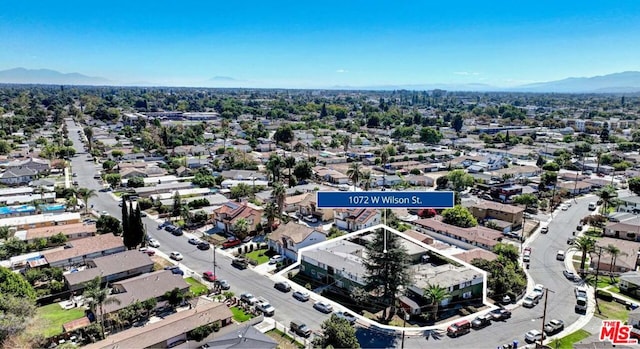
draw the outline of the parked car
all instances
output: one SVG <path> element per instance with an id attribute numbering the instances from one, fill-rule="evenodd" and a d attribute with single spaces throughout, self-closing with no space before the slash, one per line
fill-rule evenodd
<path id="1" fill-rule="evenodd" d="M 344 319 L 350 323 L 352 325 L 354 325 L 357 320 L 357 318 L 353 315 L 351 313 L 345 312 L 335 312 L 334 314 L 339 318 Z"/>
<path id="2" fill-rule="evenodd" d="M 269 301 L 262 297 L 258 297 L 260 298 L 257 298 L 256 309 L 260 311 L 266 316 L 273 316 L 275 313 L 275 308 L 271 305 Z"/>
<path id="3" fill-rule="evenodd" d="M 560 205 L 560 209 L 564 211 L 567 211 L 569 207 L 569 206 L 565 204 L 561 204 L 563 205 Z"/>
<path id="4" fill-rule="evenodd" d="M 234 237 L 228 239 L 224 242 L 222 246 L 224 248 L 229 248 L 237 246 L 241 244 L 242 242 L 242 241 Z"/>
<path id="5" fill-rule="evenodd" d="M 236 267 L 240 269 L 246 269 L 248 265 L 248 262 L 246 258 L 242 257 L 237 257 L 232 260 L 232 266 Z"/>
<path id="6" fill-rule="evenodd" d="M 560 261 L 564 261 L 565 259 L 565 251 L 563 250 L 558 250 L 556 255 L 556 259 Z"/>
<path id="7" fill-rule="evenodd" d="M 188 239 L 188 243 L 193 245 L 197 245 L 201 242 L 203 242 L 199 239 L 194 237 L 195 238 L 192 238 Z"/>
<path id="8" fill-rule="evenodd" d="M 208 281 L 213 282 L 217 280 L 217 278 L 215 274 L 211 271 L 205 271 L 203 274 L 203 278 Z"/>
<path id="9" fill-rule="evenodd" d="M 148 245 L 152 247 L 156 248 L 160 247 L 160 244 L 158 240 L 154 239 L 150 239 L 148 242 Z"/>
<path id="10" fill-rule="evenodd" d="M 210 249 L 210 244 L 208 242 L 200 241 L 202 242 L 198 243 L 197 248 L 201 250 L 206 250 Z"/>
<path id="11" fill-rule="evenodd" d="M 315 217 L 311 215 L 306 215 L 308 216 L 304 216 L 303 219 L 304 221 L 312 223 L 317 223 L 318 221 L 319 220 Z"/>
<path id="12" fill-rule="evenodd" d="M 164 268 L 164 270 L 169 270 L 174 274 L 180 275 L 184 275 L 184 271 L 179 268 L 179 267 L 175 265 L 171 265 Z"/>
<path id="13" fill-rule="evenodd" d="M 291 286 L 285 281 L 281 281 L 283 282 L 277 282 L 274 284 L 274 288 L 283 292 L 288 292 L 291 290 Z"/>
<path id="14" fill-rule="evenodd" d="M 561 320 L 555 319 L 553 319 L 547 323 L 544 327 L 544 331 L 546 334 L 551 335 L 561 331 L 564 329 L 564 322 Z"/>
<path id="15" fill-rule="evenodd" d="M 182 236 L 184 234 L 182 229 L 181 228 L 177 228 L 171 232 L 174 236 Z"/>
<path id="16" fill-rule="evenodd" d="M 309 337 L 312 333 L 311 329 L 309 329 L 307 325 L 299 321 L 295 320 L 294 320 L 290 322 L 290 327 L 291 331 L 292 331 L 298 335 L 304 337 Z"/>
<path id="17" fill-rule="evenodd" d="M 543 294 L 544 296 L 545 289 L 543 285 L 541 284 L 536 284 L 534 287 L 533 291 L 532 293 L 538 297 L 538 299 L 542 298 Z"/>
<path id="18" fill-rule="evenodd" d="M 497 321 L 507 319 L 511 317 L 511 311 L 507 309 L 503 308 L 498 308 L 488 312 L 492 316 L 494 321 Z"/>
<path id="19" fill-rule="evenodd" d="M 168 224 L 164 225 L 164 230 L 166 230 L 166 231 L 171 233 L 177 229 L 178 229 L 177 227 L 171 224 Z"/>
<path id="20" fill-rule="evenodd" d="M 574 273 L 568 270 L 564 270 L 563 273 L 563 274 L 567 279 L 572 281 L 576 281 L 577 275 Z"/>
<path id="21" fill-rule="evenodd" d="M 292 296 L 299 301 L 304 302 L 308 301 L 310 298 L 309 293 L 300 291 L 296 291 L 294 292 L 293 292 Z"/>
<path id="22" fill-rule="evenodd" d="M 228 281 L 223 279 L 219 279 L 221 280 L 216 280 L 216 284 L 223 290 L 228 290 L 230 289 L 230 285 Z"/>
<path id="23" fill-rule="evenodd" d="M 548 227 L 546 226 L 544 227 L 542 227 L 541 230 L 541 234 L 547 234 L 548 232 Z"/>
<path id="24" fill-rule="evenodd" d="M 544 335 L 538 330 L 531 330 L 525 334 L 525 341 L 529 343 L 532 343 L 536 341 L 542 340 L 544 337 Z"/>
<path id="25" fill-rule="evenodd" d="M 155 255 L 155 251 L 147 247 L 142 247 L 138 249 L 140 250 L 138 251 L 145 253 L 149 256 L 151 256 Z"/>
<path id="26" fill-rule="evenodd" d="M 323 301 L 319 301 L 315 303 L 314 303 L 313 307 L 318 310 L 324 313 L 330 313 L 334 310 L 333 309 L 332 305 Z"/>
<path id="27" fill-rule="evenodd" d="M 281 255 L 275 255 L 269 259 L 269 264 L 276 264 L 283 261 L 284 259 L 285 258 Z"/>
<path id="28" fill-rule="evenodd" d="M 170 258 L 178 261 L 183 260 L 183 255 L 179 252 L 178 252 L 175 251 L 170 253 Z"/>
<path id="29" fill-rule="evenodd" d="M 447 328 L 447 334 L 451 337 L 457 337 L 466 334 L 470 332 L 471 325 L 469 321 L 465 320 L 461 320 L 451 325 Z"/>
<path id="30" fill-rule="evenodd" d="M 472 319 L 471 324 L 472 328 L 478 329 L 483 328 L 491 324 L 491 319 L 492 321 L 493 317 L 491 314 L 486 314 L 476 317 L 473 321 Z"/>
<path id="31" fill-rule="evenodd" d="M 257 298 L 250 293 L 244 293 L 240 295 L 240 300 L 250 305 L 256 304 L 255 303 L 259 300 Z"/>
<path id="32" fill-rule="evenodd" d="M 539 298 L 534 294 L 528 294 L 523 300 L 523 304 L 522 302 L 523 307 L 530 308 L 532 308 L 539 303 Z"/>

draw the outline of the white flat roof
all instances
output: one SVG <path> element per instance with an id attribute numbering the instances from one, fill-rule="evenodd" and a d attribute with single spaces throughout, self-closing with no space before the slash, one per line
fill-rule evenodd
<path id="1" fill-rule="evenodd" d="M 71 220 L 80 220 L 80 213 L 76 212 L 64 212 L 66 213 L 54 214 L 44 214 L 25 216 L 16 217 L 12 217 L 0 219 L 0 226 L 14 226 L 28 224 L 36 224 L 46 222 L 57 222 Z"/>

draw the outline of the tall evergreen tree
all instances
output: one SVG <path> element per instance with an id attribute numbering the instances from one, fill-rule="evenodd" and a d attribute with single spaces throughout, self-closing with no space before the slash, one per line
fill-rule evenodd
<path id="1" fill-rule="evenodd" d="M 406 250 L 401 243 L 400 237 L 395 234 L 384 229 L 378 229 L 374 234 L 374 238 L 367 246 L 367 257 L 364 263 L 367 274 L 365 278 L 366 282 L 366 290 L 372 292 L 382 300 L 384 304 L 392 307 L 392 311 L 388 315 L 390 318 L 395 312 L 395 301 L 398 291 L 401 286 L 407 286 L 411 281 L 411 276 L 409 272 L 409 258 Z M 388 320 L 386 307 L 383 312 L 383 317 Z"/>
<path id="2" fill-rule="evenodd" d="M 144 239 L 145 231 L 143 223 L 142 223 L 140 206 L 136 204 L 135 215 L 136 225 L 136 229 L 134 232 L 134 234 L 136 245 L 141 245 Z"/>
<path id="3" fill-rule="evenodd" d="M 123 228 L 123 234 L 124 232 L 125 236 L 129 229 L 129 213 L 126 201 L 124 197 L 122 199 L 122 205 L 121 212 L 122 210 L 122 215 L 121 219 Z"/>
<path id="4" fill-rule="evenodd" d="M 134 249 L 137 245 L 135 232 L 136 230 L 136 225 L 135 212 L 132 206 L 131 202 L 129 202 L 128 213 L 126 221 L 127 221 L 127 230 L 123 230 L 123 242 L 125 246 L 129 249 Z M 123 225 L 125 224 L 123 219 Z"/>

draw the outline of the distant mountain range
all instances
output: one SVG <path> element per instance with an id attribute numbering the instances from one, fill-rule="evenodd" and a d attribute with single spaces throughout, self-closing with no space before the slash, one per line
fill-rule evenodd
<path id="1" fill-rule="evenodd" d="M 463 84 L 439 84 L 435 83 L 429 84 L 362 86 L 332 86 L 327 89 L 394 90 L 404 89 L 409 90 L 428 90 L 439 89 L 451 91 L 473 91 L 486 92 L 490 91 L 525 92 L 584 93 L 627 93 L 640 92 L 640 71 L 627 71 L 600 76 L 588 77 L 573 77 L 561 80 L 528 84 L 514 87 L 500 87 L 477 83 Z M 44 69 L 35 69 L 15 68 L 0 71 L 0 83 L 31 84 L 74 85 L 146 86 L 156 85 L 152 83 L 117 82 L 105 78 L 88 76 L 78 73 L 62 73 L 54 70 Z M 242 87 L 250 82 L 239 80 L 225 76 L 216 76 L 202 82 L 199 86 L 224 87 Z"/>
<path id="2" fill-rule="evenodd" d="M 15 69 L 4 70 L 0 71 L 0 83 L 32 84 L 79 85 L 111 85 L 114 83 L 107 79 L 99 77 L 92 77 L 77 73 L 62 73 L 54 70 L 44 69 L 36 69 L 14 68 Z"/>

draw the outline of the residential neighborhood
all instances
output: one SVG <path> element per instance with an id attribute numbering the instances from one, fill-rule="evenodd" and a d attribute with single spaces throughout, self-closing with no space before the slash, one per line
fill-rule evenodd
<path id="1" fill-rule="evenodd" d="M 18 124 L 7 139 L 0 161 L 0 266 L 31 290 L 33 314 L 47 320 L 41 346 L 53 347 L 67 343 L 89 347 L 202 347 L 242 329 L 257 343 L 276 348 L 279 330 L 305 348 L 323 339 L 322 325 L 335 320 L 331 314 L 344 318 L 359 331 L 380 336 L 380 347 L 398 347 L 396 334 L 408 334 L 410 343 L 428 332 L 443 335 L 443 345 L 455 346 L 471 337 L 491 336 L 480 328 L 465 336 L 456 329 L 458 323 L 495 314 L 493 328 L 504 328 L 505 336 L 522 338 L 529 329 L 521 328 L 548 302 L 545 313 L 575 327 L 595 317 L 596 297 L 623 302 L 622 309 L 636 307 L 640 225 L 639 141 L 634 118 L 615 125 L 603 117 L 583 118 L 590 109 L 587 100 L 542 107 L 530 96 L 528 108 L 510 105 L 508 97 L 496 95 L 498 102 L 451 93 L 446 98 L 458 101 L 462 107 L 445 107 L 442 94 L 331 92 L 314 99 L 294 91 L 291 96 L 308 99 L 312 109 L 292 111 L 289 116 L 262 115 L 256 106 L 280 114 L 277 91 L 224 96 L 218 103 L 237 103 L 187 112 L 176 112 L 159 90 L 154 108 L 123 104 L 112 108 L 113 119 L 100 113 L 101 99 L 88 89 L 94 104 L 81 106 L 78 98 L 60 114 L 50 113 L 37 125 Z M 443 208 L 430 204 L 402 207 L 327 207 L 320 204 L 318 193 L 374 195 L 450 193 L 453 205 Z M 585 307 L 573 303 L 573 287 L 590 287 Z M 437 115 L 444 108 L 458 116 L 447 121 Z M 396 110 L 408 114 L 401 123 L 393 122 Z M 6 109 L 3 118 L 14 120 L 17 112 Z M 413 99 L 421 106 L 414 109 L 405 98 Z M 42 93 L 55 96 L 58 92 L 45 88 Z M 311 331 L 300 331 L 300 321 Z"/>

